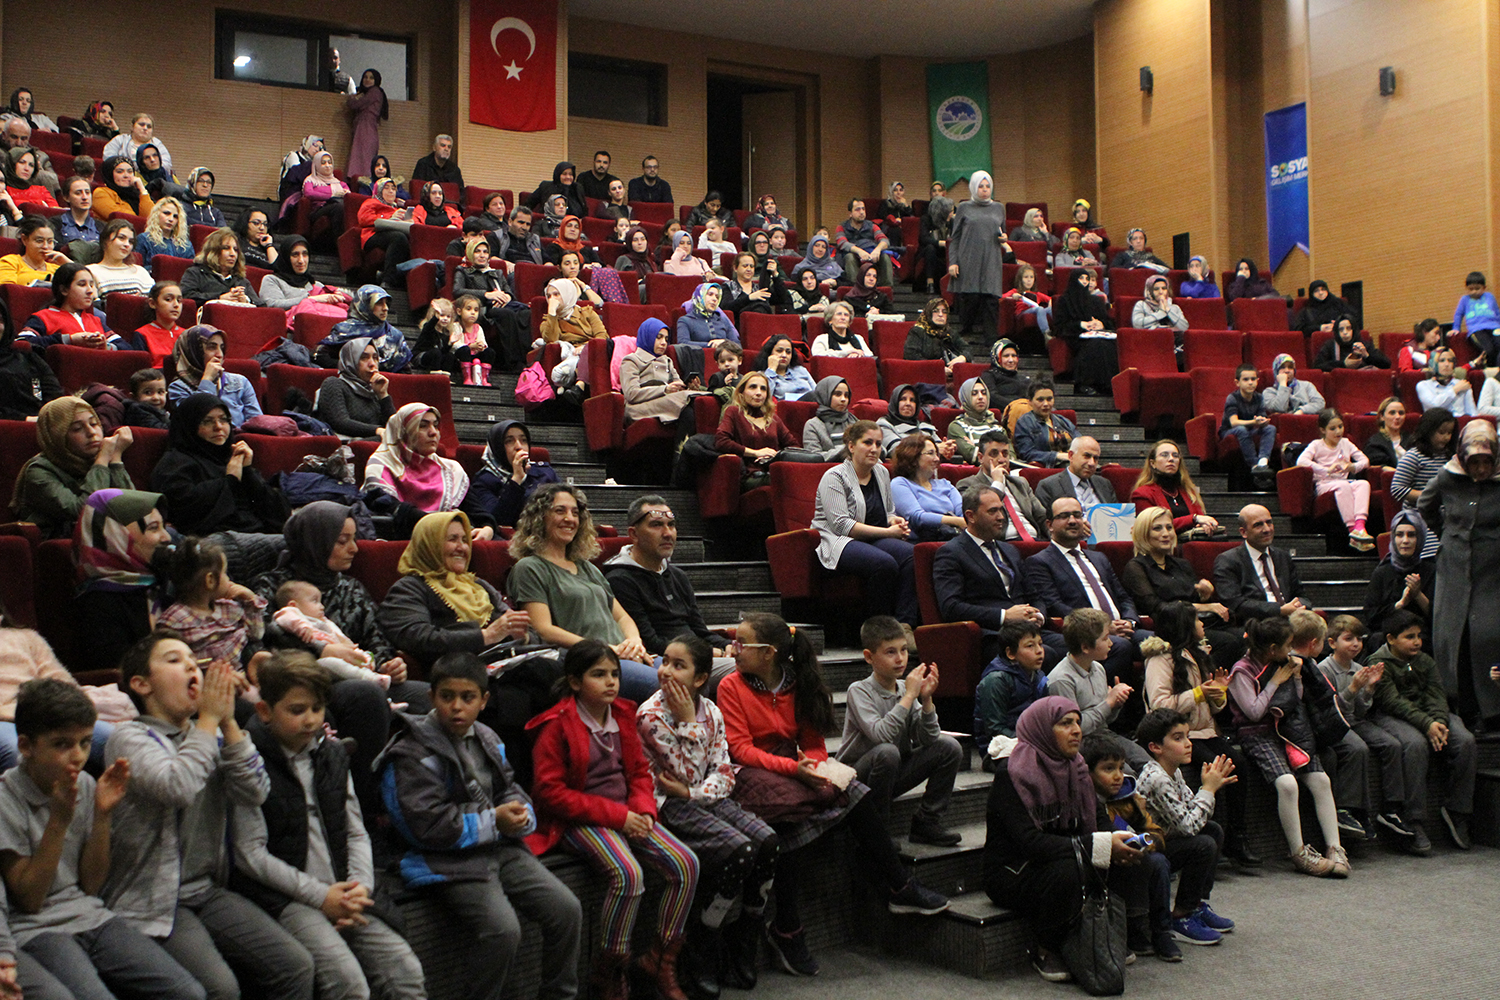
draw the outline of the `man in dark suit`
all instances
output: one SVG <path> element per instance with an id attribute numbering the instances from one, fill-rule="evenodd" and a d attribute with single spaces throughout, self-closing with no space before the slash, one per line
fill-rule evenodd
<path id="1" fill-rule="evenodd" d="M 1302 584 L 1290 554 L 1273 546 L 1274 524 L 1270 511 L 1262 505 L 1250 504 L 1239 511 L 1239 531 L 1246 544 L 1220 554 L 1214 563 L 1214 584 L 1219 600 L 1234 614 L 1236 622 L 1290 615 L 1295 611 L 1306 607 L 1300 599 Z"/>
<path id="2" fill-rule="evenodd" d="M 993 486 L 1002 492 L 1001 499 L 1007 514 L 1002 541 L 1046 539 L 1046 510 L 1024 478 L 1011 471 L 1011 438 L 1003 428 L 997 428 L 983 433 L 977 443 L 979 472 L 958 482 L 957 488 L 961 495 L 974 487 Z"/>
<path id="3" fill-rule="evenodd" d="M 999 490 L 992 485 L 978 485 L 964 492 L 963 507 L 966 529 L 944 544 L 934 556 L 933 579 L 940 614 L 945 622 L 975 621 L 983 628 L 981 651 L 986 662 L 998 655 L 998 631 L 1008 621 L 1027 620 L 1044 627 L 1046 618 L 1033 601 L 1021 558 L 1015 547 L 1003 541 L 1007 518 Z M 1059 633 L 1044 634 L 1048 668 L 1065 656 L 1066 648 Z"/>
<path id="4" fill-rule="evenodd" d="M 1061 497 L 1068 497 L 1079 501 L 1085 510 L 1098 503 L 1118 503 L 1111 481 L 1105 477 L 1096 475 L 1100 463 L 1101 451 L 1098 441 L 1088 436 L 1080 436 L 1073 439 L 1068 452 L 1069 460 L 1067 467 L 1059 473 L 1045 478 L 1038 483 L 1035 492 L 1044 509 L 1050 510 L 1053 501 Z"/>
<path id="5" fill-rule="evenodd" d="M 1117 578 L 1106 556 L 1099 552 L 1085 549 L 1082 544 L 1092 531 L 1076 498 L 1060 497 L 1052 502 L 1048 524 L 1052 544 L 1026 561 L 1025 572 L 1031 590 L 1048 617 L 1064 617 L 1076 608 L 1093 607 L 1106 613 L 1111 619 L 1109 631 L 1111 651 L 1102 663 L 1112 684 L 1122 680 L 1134 684 L 1131 666 L 1138 653 L 1139 644 L 1153 634 L 1137 628 L 1138 615 L 1133 600 Z"/>

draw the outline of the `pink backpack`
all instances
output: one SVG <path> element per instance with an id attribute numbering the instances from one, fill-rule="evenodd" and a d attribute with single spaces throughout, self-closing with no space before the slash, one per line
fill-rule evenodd
<path id="1" fill-rule="evenodd" d="M 527 410 L 533 409 L 554 398 L 555 392 L 539 360 L 523 370 L 520 374 L 514 394 L 516 402 Z"/>

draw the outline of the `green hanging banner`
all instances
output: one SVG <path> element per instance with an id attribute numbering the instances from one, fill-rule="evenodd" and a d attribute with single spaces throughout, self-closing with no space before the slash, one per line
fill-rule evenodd
<path id="1" fill-rule="evenodd" d="M 990 131 L 988 117 L 988 81 L 987 64 L 983 61 L 970 63 L 928 64 L 926 74 L 934 179 L 950 185 L 978 170 L 989 170 L 991 159 Z"/>

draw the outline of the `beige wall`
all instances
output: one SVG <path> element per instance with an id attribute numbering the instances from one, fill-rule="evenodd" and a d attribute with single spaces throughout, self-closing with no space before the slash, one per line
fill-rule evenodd
<path id="1" fill-rule="evenodd" d="M 80 117 L 93 100 L 110 98 L 121 120 L 138 111 L 149 111 L 181 177 L 198 164 L 213 168 L 220 191 L 236 195 L 275 197 L 280 159 L 309 133 L 322 134 L 341 168 L 348 156 L 350 128 L 340 95 L 213 79 L 214 6 L 194 3 L 164 6 L 147 0 L 115 0 L 95 5 L 18 3 L 6 0 L 0 24 L 7 25 L 0 51 L 8 80 L 22 81 L 35 92 L 38 109 L 54 118 L 60 114 Z M 304 0 L 235 0 L 234 9 L 322 21 L 348 28 L 415 37 L 415 101 L 391 103 L 391 118 L 382 124 L 381 149 L 403 177 L 430 148 L 433 134 L 453 130 L 453 108 L 451 7 L 378 0 L 336 10 Z"/>

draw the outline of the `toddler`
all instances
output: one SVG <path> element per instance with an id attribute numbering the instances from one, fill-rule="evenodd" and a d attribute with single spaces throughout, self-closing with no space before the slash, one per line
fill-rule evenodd
<path id="1" fill-rule="evenodd" d="M 124 405 L 124 425 L 168 429 L 170 417 L 166 409 L 166 381 L 163 372 L 154 368 L 145 368 L 132 373 L 129 381 L 130 395 Z"/>
<path id="2" fill-rule="evenodd" d="M 190 536 L 184 538 L 171 558 L 169 576 L 178 599 L 158 619 L 159 627 L 176 631 L 202 662 L 224 661 L 238 668 L 248 647 L 263 637 L 265 600 L 229 577 L 225 552 L 216 545 Z"/>

